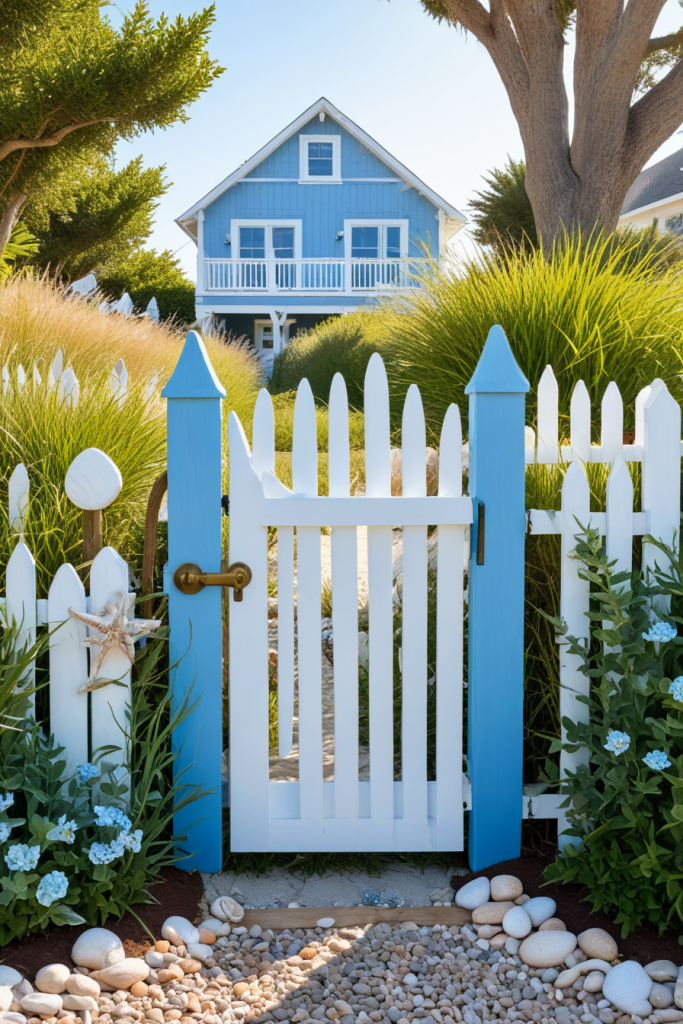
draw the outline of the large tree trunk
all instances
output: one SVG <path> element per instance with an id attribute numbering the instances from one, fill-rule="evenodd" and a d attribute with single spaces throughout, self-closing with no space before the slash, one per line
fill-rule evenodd
<path id="1" fill-rule="evenodd" d="M 10 199 L 8 205 L 0 218 L 0 258 L 8 242 L 22 207 L 27 200 L 27 196 L 22 193 L 15 193 Z"/>
<path id="2" fill-rule="evenodd" d="M 632 103 L 638 73 L 645 54 L 664 46 L 671 39 L 651 40 L 651 33 L 666 0 L 587 0 L 576 0 L 576 47 L 574 63 L 574 123 L 571 141 L 569 135 L 569 111 L 563 75 L 565 43 L 556 0 L 489 0 L 489 11 L 477 0 L 441 0 L 449 17 L 477 37 L 487 49 L 507 90 L 524 145 L 526 165 L 526 186 L 540 238 L 547 246 L 566 231 L 580 230 L 584 236 L 597 228 L 612 232 L 616 227 L 626 193 L 645 163 L 683 121 L 683 59 L 636 103 Z"/>

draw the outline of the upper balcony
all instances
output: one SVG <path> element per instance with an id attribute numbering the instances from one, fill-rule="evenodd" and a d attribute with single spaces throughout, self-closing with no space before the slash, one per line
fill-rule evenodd
<path id="1" fill-rule="evenodd" d="M 203 294 L 269 294 L 308 295 L 351 294 L 378 295 L 421 287 L 422 272 L 435 261 L 420 258 L 348 259 L 323 258 L 275 259 L 253 259 L 205 258 L 198 266 L 198 293 Z"/>

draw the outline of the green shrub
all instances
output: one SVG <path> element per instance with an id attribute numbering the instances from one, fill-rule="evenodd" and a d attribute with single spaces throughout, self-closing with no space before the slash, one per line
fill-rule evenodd
<path id="1" fill-rule="evenodd" d="M 372 335 L 372 312 L 360 311 L 350 315 L 330 318 L 309 331 L 296 335 L 287 347 L 282 350 L 274 360 L 270 389 L 274 394 L 295 390 L 301 379 L 308 378 L 314 397 L 327 404 L 333 376 L 339 371 L 346 381 L 349 405 L 358 410 L 363 409 L 363 385 L 366 368 L 372 353 L 378 350 Z"/>
<path id="2" fill-rule="evenodd" d="M 126 730 L 132 756 L 130 805 L 126 799 L 125 787 L 117 780 L 105 750 L 93 753 L 94 764 L 82 765 L 74 777 L 66 777 L 63 751 L 32 717 L 24 717 L 13 730 L 2 729 L 0 739 L 0 945 L 44 929 L 49 925 L 100 924 L 120 916 L 133 905 L 151 901 L 146 888 L 158 879 L 161 870 L 182 858 L 177 846 L 185 837 L 172 835 L 172 814 L 202 794 L 171 775 L 176 752 L 171 749 L 171 733 L 188 714 L 187 701 L 172 713 L 163 639 L 156 639 L 138 651 L 133 672 L 133 699 Z M 15 651 L 12 632 L 6 629 L 0 637 L 0 696 L 8 696 L 16 682 L 17 665 L 22 673 L 35 656 L 36 649 Z M 14 695 L 14 711 L 29 712 L 26 695 Z"/>
<path id="3" fill-rule="evenodd" d="M 168 249 L 158 254 L 155 250 L 140 249 L 134 252 L 124 254 L 120 260 L 107 262 L 98 279 L 99 289 L 117 300 L 124 291 L 128 292 L 137 310 L 144 310 L 152 297 L 156 297 L 161 320 L 172 319 L 182 324 L 192 323 L 195 319 L 195 284 L 185 276 L 178 261 Z"/>
<path id="4" fill-rule="evenodd" d="M 662 566 L 651 574 L 615 572 L 597 532 L 589 529 L 579 540 L 575 554 L 583 564 L 582 577 L 591 582 L 591 642 L 589 647 L 569 636 L 569 652 L 581 659 L 581 671 L 591 681 L 590 696 L 576 698 L 590 708 L 590 723 L 583 724 L 564 719 L 567 752 L 587 748 L 590 763 L 569 774 L 562 790 L 568 793 L 570 832 L 577 841 L 574 853 L 570 849 L 545 871 L 547 880 L 582 883 L 588 888 L 588 898 L 596 910 L 605 910 L 622 928 L 623 937 L 649 920 L 662 932 L 683 922 L 683 637 L 677 636 L 683 591 L 680 555 L 660 544 Z M 663 598 L 673 598 L 672 614 L 665 614 L 653 634 L 652 607 L 662 607 Z M 559 620 L 553 621 L 556 630 L 566 632 Z M 556 771 L 549 771 L 548 779 L 556 778 Z M 664 640 L 654 642 L 660 630 Z"/>

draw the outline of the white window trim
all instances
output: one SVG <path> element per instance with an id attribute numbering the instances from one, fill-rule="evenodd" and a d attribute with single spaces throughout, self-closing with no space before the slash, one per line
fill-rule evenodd
<path id="1" fill-rule="evenodd" d="M 316 184 L 320 185 L 341 184 L 341 136 L 324 134 L 306 135 L 299 135 L 300 150 L 299 184 Z M 308 176 L 308 146 L 309 142 L 331 142 L 333 146 L 333 173 L 331 177 L 323 176 Z"/>
<path id="2" fill-rule="evenodd" d="M 363 219 L 344 219 L 344 228 L 345 259 L 350 260 L 352 256 L 352 228 L 357 226 L 386 227 L 400 227 L 400 258 L 408 258 L 409 232 L 409 219 L 397 219 L 365 218 Z M 379 259 L 386 259 L 383 251 Z M 382 241 L 382 249 L 384 250 L 384 235 Z"/>
<path id="3" fill-rule="evenodd" d="M 231 251 L 231 258 L 240 259 L 240 242 L 239 227 L 263 227 L 267 230 L 265 235 L 266 249 L 265 259 L 270 260 L 274 258 L 272 243 L 272 232 L 268 228 L 279 227 L 294 227 L 294 259 L 302 259 L 302 220 L 290 218 L 284 219 L 274 219 L 265 218 L 261 219 L 232 219 L 230 223 Z"/>

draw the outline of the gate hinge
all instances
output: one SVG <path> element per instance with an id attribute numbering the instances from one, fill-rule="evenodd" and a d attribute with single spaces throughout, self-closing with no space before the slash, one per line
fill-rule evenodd
<path id="1" fill-rule="evenodd" d="M 228 494 L 224 494 L 221 498 L 221 505 L 222 511 L 225 516 L 229 516 L 230 512 L 230 500 Z"/>

